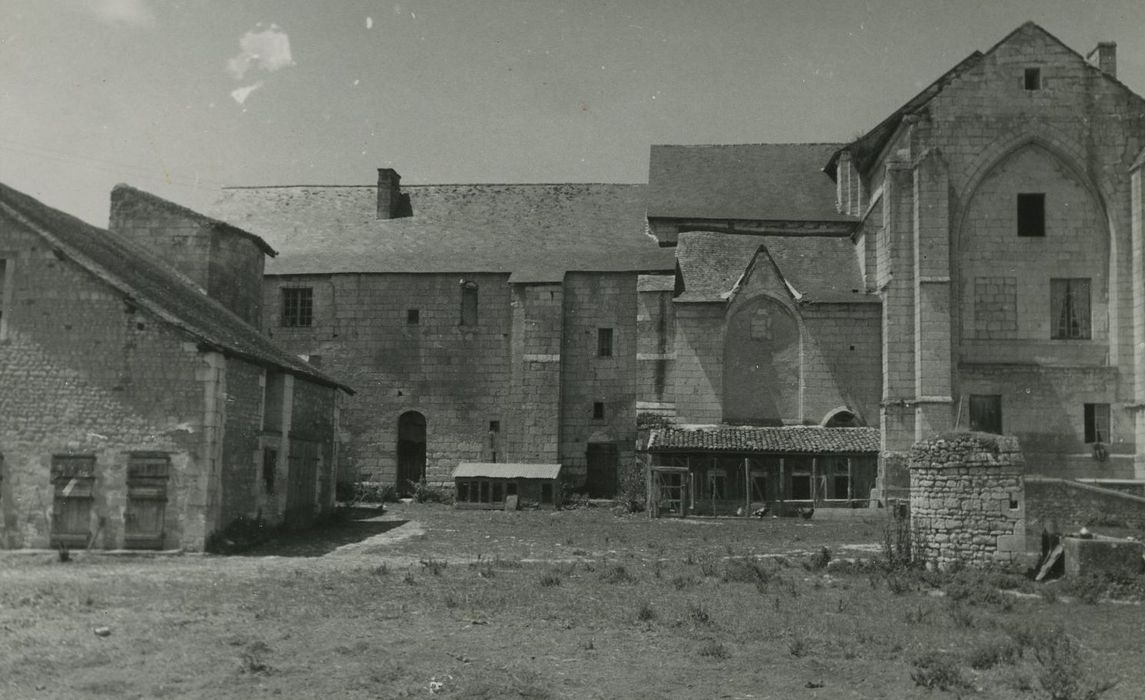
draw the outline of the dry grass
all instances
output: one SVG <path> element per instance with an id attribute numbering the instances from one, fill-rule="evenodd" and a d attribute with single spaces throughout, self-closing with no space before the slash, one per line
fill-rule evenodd
<path id="1" fill-rule="evenodd" d="M 55 555 L 0 554 L 0 697 L 178 697 L 243 698 L 267 695 L 356 698 L 441 696 L 473 698 L 692 697 L 809 697 L 808 687 L 825 697 L 915 697 L 967 692 L 983 698 L 1033 698 L 1085 692 L 1119 680 L 1102 698 L 1130 698 L 1145 685 L 1145 657 L 1138 632 L 1145 627 L 1144 606 L 1068 603 L 996 593 L 1005 581 L 895 574 L 894 583 L 871 573 L 829 574 L 818 567 L 828 546 L 832 557 L 856 556 L 849 543 L 879 550 L 882 522 L 718 520 L 682 523 L 618 517 L 598 508 L 554 513 L 456 512 L 438 505 L 394 507 L 392 516 L 416 521 L 347 550 L 313 556 L 324 545 L 308 541 L 305 556 L 115 558 L 72 551 L 71 561 L 62 564 Z M 950 614 L 954 605 L 971 616 L 971 625 Z M 934 598 L 935 587 L 951 589 L 946 598 Z"/>

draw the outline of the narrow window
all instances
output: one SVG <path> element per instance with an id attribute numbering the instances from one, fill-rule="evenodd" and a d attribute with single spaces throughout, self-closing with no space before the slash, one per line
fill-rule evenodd
<path id="1" fill-rule="evenodd" d="M 1026 68 L 1024 71 L 1024 88 L 1027 90 L 1041 90 L 1041 75 L 1040 68 L 1034 68 Z"/>
<path id="2" fill-rule="evenodd" d="M 420 321 L 420 313 L 419 309 L 413 308 L 407 310 L 406 323 L 409 325 L 418 325 Z"/>
<path id="3" fill-rule="evenodd" d="M 1084 408 L 1084 439 L 1086 443 L 1108 443 L 1110 438 L 1110 405 L 1106 403 L 1085 403 Z"/>
<path id="4" fill-rule="evenodd" d="M 264 448 L 263 454 L 262 477 L 266 493 L 270 494 L 274 494 L 277 460 L 277 451 L 269 448 Z"/>
<path id="5" fill-rule="evenodd" d="M 462 479 L 457 481 L 457 502 L 462 503 L 469 501 L 469 489 L 468 481 Z"/>
<path id="6" fill-rule="evenodd" d="M 1091 339 L 1090 279 L 1086 278 L 1072 278 L 1070 279 L 1051 279 L 1051 339 Z"/>
<path id="7" fill-rule="evenodd" d="M 312 289 L 307 287 L 299 288 L 282 288 L 282 327 L 308 327 L 312 325 Z"/>
<path id="8" fill-rule="evenodd" d="M 969 413 L 970 427 L 971 431 L 1002 434 L 1002 412 L 1001 395 L 971 395 L 969 402 Z"/>
<path id="9" fill-rule="evenodd" d="M 598 328 L 598 356 L 603 357 L 611 357 L 613 353 L 613 328 Z"/>
<path id="10" fill-rule="evenodd" d="M 1022 237 L 1045 237 L 1045 193 L 1019 193 L 1017 197 L 1017 236 Z"/>
<path id="11" fill-rule="evenodd" d="M 500 422 L 497 420 L 493 420 L 489 422 L 489 432 L 494 433 L 498 433 L 500 430 Z"/>
<path id="12" fill-rule="evenodd" d="M 603 402 L 593 402 L 593 419 L 598 420 L 603 420 L 605 417 L 605 410 Z"/>
<path id="13" fill-rule="evenodd" d="M 461 309 L 461 313 L 460 326 L 476 326 L 478 323 L 478 286 L 472 282 L 465 282 L 462 284 Z"/>

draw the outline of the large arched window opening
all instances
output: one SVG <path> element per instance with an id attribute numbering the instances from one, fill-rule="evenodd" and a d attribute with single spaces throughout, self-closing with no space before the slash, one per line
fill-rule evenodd
<path id="1" fill-rule="evenodd" d="M 777 300 L 764 297 L 746 304 L 729 318 L 724 345 L 724 418 L 729 423 L 775 425 L 800 421 L 801 352 L 800 329 L 797 319 Z"/>

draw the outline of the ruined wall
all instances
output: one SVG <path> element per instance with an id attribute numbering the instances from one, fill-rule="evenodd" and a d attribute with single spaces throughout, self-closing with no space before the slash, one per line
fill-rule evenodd
<path id="1" fill-rule="evenodd" d="M 1084 526 L 1101 533 L 1103 527 L 1145 528 L 1145 497 L 1069 480 L 1043 477 L 1030 477 L 1025 480 L 1027 537 L 1036 548 L 1042 531 L 1065 534 L 1076 533 Z"/>
<path id="2" fill-rule="evenodd" d="M 955 563 L 978 566 L 1010 562 L 1025 551 L 1024 465 L 1018 442 L 1014 437 L 974 433 L 952 433 L 917 442 L 910 451 L 910 463 L 912 556 L 916 560 L 944 567 Z"/>

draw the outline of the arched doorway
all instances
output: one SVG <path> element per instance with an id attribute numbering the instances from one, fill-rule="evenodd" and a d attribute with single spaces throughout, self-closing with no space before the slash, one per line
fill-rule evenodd
<path id="1" fill-rule="evenodd" d="M 400 415 L 398 422 L 397 468 L 396 487 L 399 495 L 406 496 L 413 494 L 414 485 L 424 480 L 426 463 L 426 420 L 424 415 L 416 411 L 408 411 Z"/>

